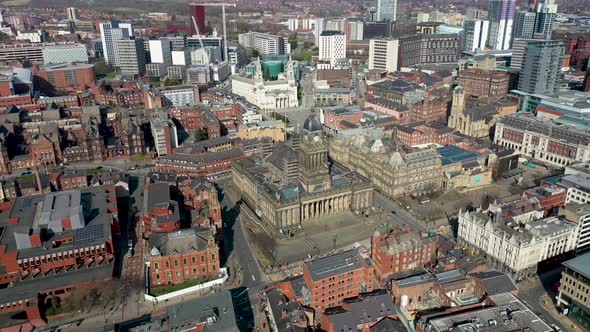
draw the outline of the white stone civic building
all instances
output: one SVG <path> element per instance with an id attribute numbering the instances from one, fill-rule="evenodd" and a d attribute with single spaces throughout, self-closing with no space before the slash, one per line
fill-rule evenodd
<path id="1" fill-rule="evenodd" d="M 256 62 L 256 70 L 254 74 L 244 73 L 232 76 L 232 92 L 237 95 L 241 96 L 251 103 L 264 110 L 273 110 L 297 107 L 298 103 L 297 92 L 298 88 L 294 70 L 295 62 L 291 60 L 287 62 L 286 68 L 284 73 L 279 75 L 277 80 L 268 81 L 264 80 L 260 58 Z"/>

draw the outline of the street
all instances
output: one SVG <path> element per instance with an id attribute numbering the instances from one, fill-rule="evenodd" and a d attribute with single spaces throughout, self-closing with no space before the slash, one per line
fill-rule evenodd
<path id="1" fill-rule="evenodd" d="M 427 227 L 419 221 L 408 211 L 402 207 L 397 204 L 392 200 L 378 191 L 374 191 L 374 206 L 377 208 L 382 208 L 384 212 L 390 223 L 394 225 L 398 225 L 402 227 L 407 225 L 418 231 L 423 230 Z M 391 211 L 395 211 L 395 214 L 392 214 Z"/>

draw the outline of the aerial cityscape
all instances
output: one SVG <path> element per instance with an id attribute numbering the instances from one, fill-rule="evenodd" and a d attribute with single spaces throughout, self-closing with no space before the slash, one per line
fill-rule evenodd
<path id="1" fill-rule="evenodd" d="M 590 332 L 590 0 L 343 0 L 232 0 L 205 2 L 185 0 L 0 0 L 0 332 L 56 331 L 327 332 Z"/>

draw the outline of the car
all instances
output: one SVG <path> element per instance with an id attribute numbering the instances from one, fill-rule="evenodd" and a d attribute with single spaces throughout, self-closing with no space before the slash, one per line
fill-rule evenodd
<path id="1" fill-rule="evenodd" d="M 390 214 L 391 212 L 391 215 L 395 215 L 398 213 L 394 210 L 391 210 Z"/>
<path id="2" fill-rule="evenodd" d="M 550 327 L 556 332 L 560 332 L 562 331 L 560 327 L 555 324 L 551 324 Z"/>

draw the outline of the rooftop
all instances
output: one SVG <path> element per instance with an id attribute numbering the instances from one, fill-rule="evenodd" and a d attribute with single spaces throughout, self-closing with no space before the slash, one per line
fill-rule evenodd
<path id="1" fill-rule="evenodd" d="M 312 280 L 316 281 L 357 270 L 362 268 L 366 265 L 357 248 L 339 253 L 319 258 L 305 263 L 305 268 L 309 273 Z"/>
<path id="2" fill-rule="evenodd" d="M 579 256 L 575 258 L 562 263 L 565 267 L 578 273 L 582 275 L 587 278 L 590 278 L 590 253 L 586 253 L 586 254 Z"/>
<path id="3" fill-rule="evenodd" d="M 490 297 L 497 306 L 455 314 L 450 313 L 444 317 L 434 318 L 430 320 L 426 323 L 426 330 L 434 332 L 441 332 L 445 331 L 454 332 L 472 332 L 476 331 L 481 332 L 506 332 L 522 330 L 534 332 L 547 332 L 552 331 L 551 327 L 547 324 L 531 311 L 519 300 L 510 293 L 505 293 Z"/>
<path id="4" fill-rule="evenodd" d="M 368 293 L 362 294 L 357 297 L 343 300 L 343 306 L 330 308 L 326 309 L 324 313 L 329 321 L 333 324 L 334 331 L 350 331 L 350 329 L 357 330 L 359 325 L 364 324 L 377 322 L 386 317 L 396 314 L 396 309 L 391 295 L 384 290 L 379 290 L 372 293 Z"/>

